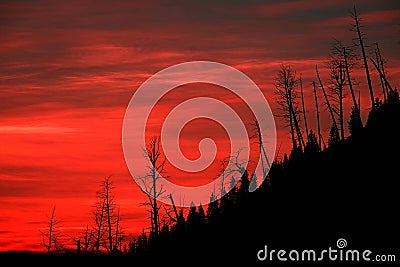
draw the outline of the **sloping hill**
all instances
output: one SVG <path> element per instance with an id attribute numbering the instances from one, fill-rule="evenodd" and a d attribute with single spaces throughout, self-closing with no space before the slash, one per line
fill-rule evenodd
<path id="1" fill-rule="evenodd" d="M 253 193 L 236 193 L 234 206 L 225 210 L 217 223 L 208 223 L 180 232 L 170 230 L 162 240 L 150 242 L 150 252 L 135 256 L 141 260 L 162 263 L 180 261 L 184 262 L 237 263 L 241 262 L 251 265 L 260 263 L 257 258 L 257 252 L 266 245 L 272 249 L 310 249 L 321 250 L 330 247 L 337 249 L 336 242 L 339 238 L 347 239 L 347 249 L 371 250 L 375 253 L 397 254 L 399 250 L 399 221 L 398 214 L 400 199 L 398 184 L 400 177 L 398 169 L 400 148 L 400 105 L 398 98 L 380 106 L 370 113 L 367 124 L 357 136 L 352 136 L 335 146 L 315 154 L 301 154 L 284 163 L 276 164 L 270 172 L 271 185 L 262 188 Z"/>

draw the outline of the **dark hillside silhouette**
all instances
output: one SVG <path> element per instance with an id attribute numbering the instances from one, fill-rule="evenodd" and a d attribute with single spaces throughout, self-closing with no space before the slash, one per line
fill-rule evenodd
<path id="1" fill-rule="evenodd" d="M 257 263 L 256 252 L 266 244 L 277 249 L 321 249 L 330 246 L 335 247 L 336 239 L 345 238 L 354 249 L 360 248 L 389 253 L 400 246 L 398 242 L 400 221 L 397 215 L 400 198 L 398 187 L 397 153 L 400 149 L 400 131 L 398 127 L 400 120 L 400 102 L 396 90 L 384 105 L 375 103 L 375 108 L 370 112 L 366 126 L 358 131 L 356 136 L 352 136 L 318 153 L 318 144 L 315 136 L 312 132 L 304 152 L 283 162 L 275 162 L 269 174 L 271 185 L 263 187 L 253 193 L 248 193 L 245 186 L 240 185 L 220 200 L 209 205 L 207 224 L 197 208 L 191 207 L 185 223 L 178 229 L 174 227 L 162 237 L 145 245 L 147 253 L 133 253 L 133 258 L 158 263 L 173 263 L 173 258 L 186 261 L 199 260 L 199 253 L 203 254 L 207 261 Z M 248 174 L 244 173 L 244 184 L 248 185 Z"/>

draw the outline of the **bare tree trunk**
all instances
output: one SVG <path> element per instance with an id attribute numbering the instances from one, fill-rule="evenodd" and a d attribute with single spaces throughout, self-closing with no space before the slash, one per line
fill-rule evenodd
<path id="1" fill-rule="evenodd" d="M 112 228 L 112 209 L 110 201 L 110 194 L 109 196 L 110 190 L 110 185 L 109 181 L 110 177 L 107 177 L 105 181 L 104 187 L 105 191 L 105 205 L 107 220 L 107 226 L 109 249 L 111 251 L 113 251 L 113 247 Z"/>
<path id="2" fill-rule="evenodd" d="M 302 83 L 302 79 L 300 74 L 300 86 L 301 96 L 302 108 L 304 121 L 307 137 L 307 139 L 309 134 L 308 127 L 306 113 L 304 101 L 303 88 Z"/>
<path id="3" fill-rule="evenodd" d="M 59 226 L 58 225 L 60 222 L 56 220 L 55 215 L 55 211 L 56 207 L 54 206 L 52 211 L 51 216 L 47 216 L 48 218 L 48 228 L 44 231 L 39 230 L 42 236 L 42 241 L 41 245 L 46 249 L 47 253 L 49 253 L 53 250 L 59 252 L 60 248 L 62 248 L 62 244 L 60 244 L 58 239 L 60 236 L 59 229 L 58 231 Z"/>
<path id="4" fill-rule="evenodd" d="M 299 143 L 301 149 L 302 144 L 304 147 L 304 141 L 301 134 L 300 128 L 298 124 L 297 115 L 299 111 L 297 107 L 297 101 L 296 103 L 297 95 L 295 89 L 295 85 L 297 81 L 295 77 L 295 72 L 291 70 L 290 66 L 282 65 L 278 73 L 276 80 L 275 87 L 276 89 L 275 94 L 279 95 L 276 101 L 281 108 L 282 113 L 277 116 L 284 118 L 290 128 L 291 137 L 292 141 L 292 150 L 297 149 L 298 145 L 297 140 Z"/>
<path id="5" fill-rule="evenodd" d="M 332 121 L 337 131 L 337 129 L 338 129 L 335 117 L 331 106 L 329 102 L 329 100 L 326 93 L 324 89 L 324 87 L 319 74 L 317 64 L 316 66 L 316 71 L 319 82 L 323 93 L 325 98 L 326 103 L 328 107 L 329 112 L 331 116 Z M 338 135 L 339 137 L 339 134 Z"/>
<path id="6" fill-rule="evenodd" d="M 52 212 L 51 218 L 49 222 L 49 234 L 48 239 L 47 252 L 49 253 L 51 250 L 52 245 L 53 241 L 53 237 L 54 223 L 55 208 L 56 208 L 54 205 Z"/>
<path id="7" fill-rule="evenodd" d="M 115 238 L 114 249 L 118 249 L 121 250 L 122 242 L 122 235 L 120 229 L 120 208 L 118 208 L 118 210 L 115 225 Z"/>
<path id="8" fill-rule="evenodd" d="M 383 75 L 385 75 L 383 61 L 380 54 L 380 51 L 378 43 L 376 41 L 376 47 L 375 51 L 376 61 L 378 68 L 382 71 Z M 387 91 L 386 93 L 387 87 L 384 81 L 383 77 L 380 76 L 380 81 L 384 98 L 384 102 L 388 101 L 387 100 Z"/>
<path id="9" fill-rule="evenodd" d="M 157 198 L 165 192 L 160 184 L 158 188 L 158 180 L 161 178 L 160 175 L 164 170 L 165 160 L 161 160 L 160 155 L 161 157 L 160 141 L 158 137 L 153 137 L 150 142 L 148 147 L 145 148 L 145 152 L 151 166 L 147 166 L 151 169 L 147 176 L 151 181 L 149 186 L 145 181 L 146 192 L 145 192 L 148 196 L 149 201 L 145 204 L 150 206 L 150 211 L 149 209 L 151 224 L 152 233 L 156 238 L 159 234 L 160 230 L 160 226 L 159 211 L 161 207 L 158 203 Z"/>
<path id="10" fill-rule="evenodd" d="M 320 121 L 319 112 L 318 101 L 316 87 L 314 80 L 313 83 L 313 88 L 315 101 L 316 109 L 317 126 L 318 134 L 318 141 L 319 149 L 321 150 L 321 137 Z"/>
<path id="11" fill-rule="evenodd" d="M 95 241 L 96 249 L 96 253 L 98 254 L 100 250 L 100 243 L 102 236 L 102 231 L 104 216 L 105 202 L 104 199 L 101 205 L 100 210 L 101 211 L 97 211 L 96 218 L 97 222 L 96 237 L 96 243 Z"/>
<path id="12" fill-rule="evenodd" d="M 380 68 L 382 72 L 384 78 L 381 79 L 386 80 L 386 75 L 384 67 L 384 63 L 381 55 L 380 49 L 378 43 L 376 43 L 378 55 L 379 56 Z M 387 97 L 388 95 L 388 87 L 386 83 L 385 84 L 385 93 Z"/>
<path id="13" fill-rule="evenodd" d="M 100 185 L 100 189 L 96 192 L 97 196 L 97 201 L 95 207 L 94 215 L 93 240 L 94 245 L 92 246 L 97 254 L 99 253 L 101 248 L 103 248 L 108 252 L 113 252 L 119 236 L 115 236 L 116 231 L 120 232 L 120 229 L 116 229 L 116 224 L 119 223 L 119 213 L 117 216 L 116 212 L 117 206 L 115 202 L 115 198 L 113 192 L 114 186 L 113 188 L 110 175 L 104 179 Z"/>
<path id="14" fill-rule="evenodd" d="M 346 49 L 347 48 L 343 47 L 343 54 L 345 62 L 345 66 L 346 74 L 350 91 L 352 97 L 353 105 L 355 108 L 360 122 L 362 123 L 360 112 L 355 95 L 352 84 L 349 68 Z"/>
<path id="15" fill-rule="evenodd" d="M 156 162 L 152 162 L 153 166 L 151 172 L 152 183 L 153 183 L 152 197 L 151 204 L 152 202 L 151 208 L 152 206 L 152 214 L 153 216 L 152 221 L 153 225 L 152 226 L 153 234 L 156 236 L 158 236 L 159 232 L 159 223 L 158 212 L 157 193 L 157 175 L 155 167 Z"/>
<path id="16" fill-rule="evenodd" d="M 339 120 L 340 126 L 341 140 L 344 140 L 344 128 L 343 109 L 343 85 L 341 85 L 339 89 Z M 339 65 L 340 69 L 339 73 L 341 77 L 339 79 L 345 81 L 345 77 L 343 77 L 344 73 L 343 69 L 343 65 L 342 60 L 341 60 Z"/>
<path id="17" fill-rule="evenodd" d="M 155 238 L 159 236 L 160 230 L 160 219 L 159 212 L 163 205 L 160 205 L 157 199 L 165 193 L 165 191 L 163 188 L 163 184 L 159 182 L 164 172 L 165 159 L 161 159 L 160 138 L 158 137 L 153 137 L 144 149 L 145 155 L 150 164 L 148 165 L 149 171 L 145 176 L 136 178 L 142 181 L 144 188 L 141 189 L 147 196 L 147 201 L 141 204 L 150 207 L 146 210 L 149 214 L 150 223 L 151 227 L 150 237 Z"/>
<path id="18" fill-rule="evenodd" d="M 377 70 L 379 73 L 381 78 L 384 78 L 382 79 L 386 82 L 385 83 L 388 87 L 391 93 L 392 91 L 393 93 L 393 89 L 390 84 L 387 80 L 385 76 L 380 69 L 377 64 L 377 62 L 376 64 L 372 58 L 370 58 L 370 59 L 374 66 Z"/>
<path id="19" fill-rule="evenodd" d="M 304 141 L 302 137 L 298 122 L 297 118 L 296 113 L 293 106 L 293 100 L 291 96 L 291 94 L 289 94 L 287 99 L 288 101 L 288 105 L 290 113 L 290 120 L 291 128 L 293 132 L 292 138 L 294 139 L 296 146 L 293 148 L 297 147 L 297 145 L 295 137 L 294 138 L 295 132 L 293 131 L 296 131 L 297 136 L 297 140 L 299 143 L 300 148 L 304 147 Z"/>
<path id="20" fill-rule="evenodd" d="M 158 236 L 159 232 L 159 221 L 158 210 L 159 212 L 157 201 L 157 197 L 153 197 L 153 221 L 154 227 L 153 225 L 154 235 L 157 236 Z M 155 193 L 154 193 L 154 196 L 157 194 Z M 155 186 L 154 188 L 156 188 Z"/>
<path id="21" fill-rule="evenodd" d="M 258 145 L 259 143 L 261 161 L 263 173 L 262 182 L 266 177 L 269 169 L 271 168 L 271 163 L 270 163 L 266 153 L 262 138 L 260 126 L 257 120 L 255 120 L 254 123 L 256 133 L 254 135 L 257 139 Z M 268 167 L 268 170 L 267 169 L 264 163 L 264 159 Z"/>
<path id="22" fill-rule="evenodd" d="M 91 241 L 93 233 L 90 230 L 89 232 L 89 227 L 87 224 L 83 237 L 84 244 L 83 245 L 84 251 L 85 253 L 88 252 L 90 244 L 91 244 Z"/>
<path id="23" fill-rule="evenodd" d="M 54 205 L 51 217 L 49 224 L 49 240 L 48 247 L 48 251 L 49 253 L 51 249 L 51 245 L 53 241 L 53 234 L 54 218 L 55 211 L 55 207 Z"/>
<path id="24" fill-rule="evenodd" d="M 172 204 L 176 220 L 177 222 L 179 215 L 177 211 L 176 206 L 174 202 L 174 200 L 172 194 L 172 192 L 169 196 L 170 200 L 171 200 L 171 204 Z"/>
<path id="25" fill-rule="evenodd" d="M 304 140 L 302 136 L 301 129 L 300 129 L 296 114 L 293 109 L 292 107 L 292 110 L 293 120 L 297 135 L 297 139 L 299 142 L 300 147 L 302 150 L 305 146 Z"/>
<path id="26" fill-rule="evenodd" d="M 292 142 L 292 147 L 293 149 L 297 148 L 297 143 L 295 137 L 295 132 L 293 118 L 292 111 L 292 100 L 291 102 L 290 97 L 287 93 L 287 104 L 290 112 L 289 113 L 289 121 L 291 134 Z M 287 85 L 287 81 L 285 76 L 285 82 Z"/>
<path id="27" fill-rule="evenodd" d="M 290 122 L 290 128 L 292 143 L 292 147 L 293 149 L 297 148 L 297 143 L 295 137 L 295 132 L 293 122 L 293 118 L 291 114 L 289 118 Z"/>
<path id="28" fill-rule="evenodd" d="M 326 148 L 326 144 L 322 135 L 320 135 L 320 137 L 322 141 L 322 143 L 324 147 L 325 150 Z"/>
<path id="29" fill-rule="evenodd" d="M 360 45 L 363 58 L 364 66 L 366 74 L 369 91 L 372 107 L 373 108 L 375 107 L 374 92 L 373 94 L 372 84 L 370 76 L 368 64 L 364 46 L 362 35 L 360 28 L 359 19 L 357 13 L 357 11 L 355 6 L 354 4 L 353 10 L 354 8 L 354 12 L 353 17 L 355 21 L 356 24 L 355 24 L 358 36 L 359 43 Z"/>
<path id="30" fill-rule="evenodd" d="M 385 103 L 387 100 L 387 98 L 385 88 L 385 84 L 383 79 L 380 75 L 380 82 L 383 94 L 384 100 Z M 375 50 L 375 53 L 376 61 L 378 64 L 378 68 L 380 68 L 379 60 L 379 56 L 377 50 Z"/>
<path id="31" fill-rule="evenodd" d="M 284 80 L 286 95 L 286 99 L 289 111 L 289 120 L 291 132 L 292 142 L 293 149 L 297 148 L 297 144 L 295 136 L 295 132 L 293 119 L 293 111 L 292 113 L 293 107 L 292 108 L 293 103 L 291 97 L 291 93 L 290 95 L 288 85 L 289 83 L 288 78 L 286 73 L 284 73 Z"/>

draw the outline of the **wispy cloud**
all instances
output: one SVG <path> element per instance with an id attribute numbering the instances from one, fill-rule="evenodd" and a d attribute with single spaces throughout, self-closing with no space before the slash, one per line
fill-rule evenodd
<path id="1" fill-rule="evenodd" d="M 0 134 L 2 133 L 15 134 L 39 134 L 37 133 L 44 134 L 66 134 L 75 132 L 78 130 L 71 128 L 60 127 L 48 126 L 0 126 Z"/>

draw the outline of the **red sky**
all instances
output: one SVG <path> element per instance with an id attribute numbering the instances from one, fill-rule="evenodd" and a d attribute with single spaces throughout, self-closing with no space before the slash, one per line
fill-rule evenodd
<path id="1" fill-rule="evenodd" d="M 245 73 L 261 88 L 273 111 L 277 112 L 274 96 L 274 79 L 281 63 L 289 64 L 302 76 L 310 127 L 315 129 L 315 114 L 311 83 L 315 76 L 315 63 L 320 66 L 323 80 L 327 83 L 326 62 L 333 37 L 351 45 L 354 32 L 349 31 L 351 21 L 349 10 L 353 7 L 346 1 L 303 1 L 202 1 L 196 4 L 189 1 L 146 1 L 140 4 L 133 1 L 2 1 L 0 5 L 0 206 L 0 250 L 41 250 L 39 230 L 46 226 L 46 217 L 56 204 L 56 216 L 61 220 L 64 232 L 73 235 L 82 229 L 89 221 L 98 185 L 108 174 L 113 177 L 117 202 L 120 206 L 126 232 L 135 234 L 148 225 L 144 208 L 139 205 L 145 198 L 130 176 L 122 153 L 121 132 L 125 110 L 135 90 L 150 76 L 168 66 L 192 60 L 208 60 L 230 65 Z M 396 87 L 400 74 L 400 3 L 396 0 L 388 1 L 355 1 L 362 18 L 368 44 L 379 42 L 391 83 Z M 198 157 L 197 144 L 204 136 L 188 126 L 182 142 L 183 151 L 190 157 Z M 361 91 L 361 103 L 364 119 L 369 107 L 369 95 L 365 89 L 366 81 L 360 69 L 355 69 L 354 76 L 359 82 L 356 89 Z M 281 155 L 289 149 L 289 134 L 277 118 L 277 145 L 281 147 Z M 177 92 L 160 102 L 160 110 L 167 110 L 178 100 L 187 97 L 186 92 Z M 202 87 L 185 89 L 200 95 L 221 94 L 217 88 Z M 382 97 L 376 73 L 370 65 L 376 97 Z M 324 131 L 330 126 L 329 118 L 325 109 L 322 122 Z M 222 140 L 223 134 L 217 125 L 212 125 L 216 130 L 210 134 Z M 196 130 L 205 125 L 204 121 L 197 121 Z"/>

